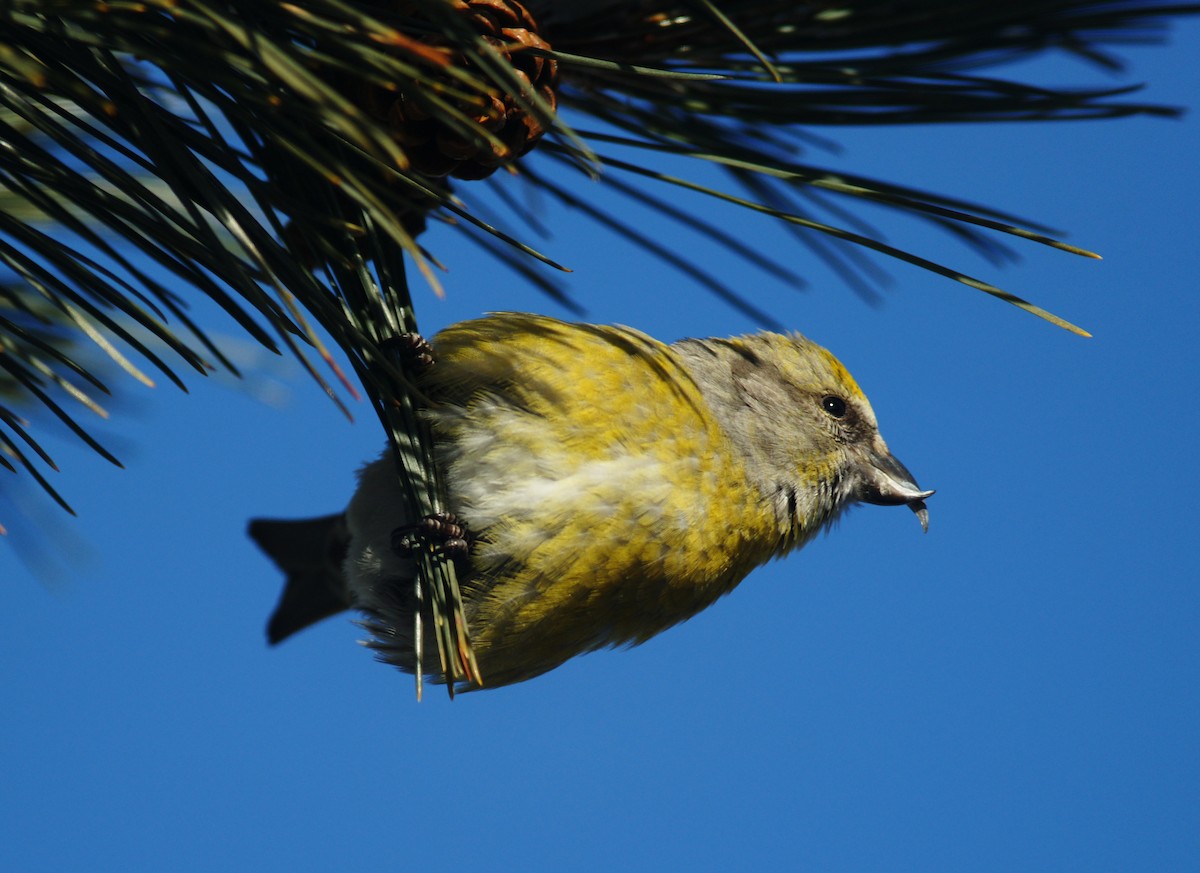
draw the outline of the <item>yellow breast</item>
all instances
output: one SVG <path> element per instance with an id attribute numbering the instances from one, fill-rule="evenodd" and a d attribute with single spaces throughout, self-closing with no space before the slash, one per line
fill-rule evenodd
<path id="1" fill-rule="evenodd" d="M 580 651 L 645 639 L 703 609 L 776 551 L 779 532 L 765 497 L 751 485 L 728 439 L 715 423 L 694 383 L 671 348 L 631 329 L 569 324 L 527 315 L 504 314 L 454 326 L 436 337 L 438 361 L 422 382 L 436 406 L 431 412 L 454 509 L 469 523 L 476 540 L 469 576 L 464 585 L 469 621 L 485 684 L 528 678 L 553 667 Z"/>

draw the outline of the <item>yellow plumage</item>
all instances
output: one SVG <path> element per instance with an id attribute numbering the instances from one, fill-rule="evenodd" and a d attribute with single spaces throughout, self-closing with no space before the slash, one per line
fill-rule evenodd
<path id="1" fill-rule="evenodd" d="M 525 314 L 499 314 L 451 327 L 434 338 L 437 361 L 420 377 L 452 508 L 467 524 L 471 535 L 470 564 L 460 576 L 466 616 L 485 687 L 528 679 L 583 651 L 644 640 L 694 614 L 734 587 L 752 568 L 802 543 L 854 500 L 910 504 L 924 514 L 921 493 L 878 436 L 870 406 L 850 376 L 831 354 L 801 337 L 775 334 L 664 344 L 630 328 L 575 324 Z M 390 455 L 366 467 L 345 518 L 342 603 L 364 609 L 383 658 L 412 670 L 412 562 L 392 547 L 392 532 L 416 521 L 403 516 Z M 823 407 L 841 403 L 849 410 L 839 419 Z M 337 592 L 327 568 L 321 582 Z M 263 543 L 278 559 L 284 547 Z M 431 650 L 423 663 L 439 663 Z"/>

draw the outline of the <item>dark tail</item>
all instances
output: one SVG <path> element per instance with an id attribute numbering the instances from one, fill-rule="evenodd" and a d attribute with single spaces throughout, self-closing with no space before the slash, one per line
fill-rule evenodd
<path id="1" fill-rule="evenodd" d="M 348 609 L 352 604 L 343 579 L 342 564 L 346 553 L 348 538 L 343 515 L 339 514 L 318 518 L 289 521 L 258 519 L 250 522 L 248 533 L 258 545 L 288 576 L 277 606 L 267 625 L 267 636 L 270 644 L 274 645 L 291 635 L 323 619 Z"/>

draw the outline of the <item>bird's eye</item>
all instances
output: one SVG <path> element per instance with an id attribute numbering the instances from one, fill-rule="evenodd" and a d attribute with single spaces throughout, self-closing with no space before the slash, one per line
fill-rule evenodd
<path id="1" fill-rule="evenodd" d="M 847 412 L 847 405 L 844 399 L 835 395 L 828 395 L 822 398 L 821 404 L 824 411 L 832 417 L 839 420 L 843 419 Z"/>

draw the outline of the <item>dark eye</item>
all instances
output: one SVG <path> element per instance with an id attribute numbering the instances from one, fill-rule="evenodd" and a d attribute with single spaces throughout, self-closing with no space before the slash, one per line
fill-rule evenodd
<path id="1" fill-rule="evenodd" d="M 832 417 L 839 420 L 844 418 L 847 412 L 847 405 L 844 399 L 835 395 L 828 395 L 822 398 L 821 404 L 824 411 Z"/>

